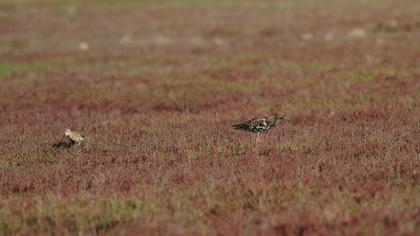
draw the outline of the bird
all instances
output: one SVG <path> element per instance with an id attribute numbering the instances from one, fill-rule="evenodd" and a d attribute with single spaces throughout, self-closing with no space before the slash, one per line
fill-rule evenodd
<path id="1" fill-rule="evenodd" d="M 66 129 L 64 133 L 65 135 L 69 140 L 72 145 L 75 144 L 80 145 L 81 141 L 83 141 L 85 138 L 85 136 L 81 134 L 80 133 L 75 131 L 71 131 L 70 129 Z"/>
<path id="2" fill-rule="evenodd" d="M 288 121 L 289 120 L 283 113 L 279 112 L 272 115 L 265 117 L 255 118 L 239 124 L 236 124 L 232 126 L 235 130 L 239 130 L 249 132 L 256 134 L 256 141 L 258 142 L 260 134 L 265 133 L 282 121 L 284 120 Z"/>

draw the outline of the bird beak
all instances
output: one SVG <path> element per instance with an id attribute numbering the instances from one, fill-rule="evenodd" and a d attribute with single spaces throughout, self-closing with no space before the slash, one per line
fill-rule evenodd
<path id="1" fill-rule="evenodd" d="M 284 120 L 289 121 L 291 120 L 287 117 L 284 117 Z"/>

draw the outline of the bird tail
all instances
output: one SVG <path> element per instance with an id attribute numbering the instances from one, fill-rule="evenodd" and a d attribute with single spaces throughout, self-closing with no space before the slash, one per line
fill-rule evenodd
<path id="1" fill-rule="evenodd" d="M 236 124 L 231 127 L 237 130 L 243 130 L 245 128 L 243 124 Z"/>

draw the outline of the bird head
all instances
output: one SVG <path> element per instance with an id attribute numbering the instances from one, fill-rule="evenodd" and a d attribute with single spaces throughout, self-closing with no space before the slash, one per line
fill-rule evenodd
<path id="1" fill-rule="evenodd" d="M 70 135 L 71 134 L 71 130 L 70 129 L 66 129 L 65 132 L 64 132 L 66 136 Z"/>
<path id="2" fill-rule="evenodd" d="M 274 118 L 276 122 L 276 123 L 281 121 L 284 120 L 289 121 L 289 119 L 285 116 L 286 115 L 280 112 L 279 112 L 275 114 L 274 113 Z"/>

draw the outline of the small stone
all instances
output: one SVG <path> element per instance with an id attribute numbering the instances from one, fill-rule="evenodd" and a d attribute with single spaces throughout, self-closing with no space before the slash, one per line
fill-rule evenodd
<path id="1" fill-rule="evenodd" d="M 154 37 L 154 42 L 159 45 L 162 45 L 169 44 L 171 40 L 168 38 L 162 35 L 158 35 Z"/>
<path id="2" fill-rule="evenodd" d="M 302 34 L 301 37 L 303 40 L 307 41 L 313 39 L 313 34 L 311 33 L 304 33 L 306 34 Z"/>
<path id="3" fill-rule="evenodd" d="M 327 33 L 324 38 L 325 38 L 326 41 L 330 41 L 334 39 L 335 36 L 334 33 L 330 32 L 331 33 Z"/>
<path id="4" fill-rule="evenodd" d="M 125 35 L 121 38 L 121 42 L 127 44 L 125 43 L 130 43 L 132 39 L 129 35 Z"/>
<path id="5" fill-rule="evenodd" d="M 219 38 L 214 38 L 213 41 L 214 44 L 218 46 L 221 46 L 225 43 L 223 39 Z"/>
<path id="6" fill-rule="evenodd" d="M 361 28 L 357 28 L 353 29 L 353 30 L 349 32 L 348 36 L 352 38 L 363 38 L 367 36 L 367 34 L 365 30 Z"/>
<path id="7" fill-rule="evenodd" d="M 84 42 L 80 42 L 78 45 L 79 50 L 84 51 L 85 51 L 89 50 L 89 46 L 88 43 Z"/>

